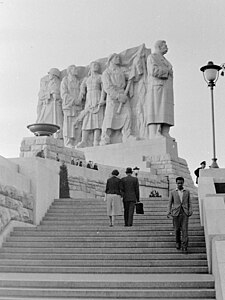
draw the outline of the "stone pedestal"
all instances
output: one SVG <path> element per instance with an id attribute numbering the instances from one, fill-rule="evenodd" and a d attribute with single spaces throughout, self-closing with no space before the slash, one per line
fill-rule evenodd
<path id="1" fill-rule="evenodd" d="M 90 160 L 98 163 L 108 165 L 122 167 L 133 167 L 137 166 L 143 171 L 149 171 L 149 167 L 145 163 L 146 157 L 153 156 L 161 156 L 169 153 L 174 160 L 178 160 L 177 145 L 174 139 L 170 138 L 161 137 L 153 140 L 148 140 L 132 141 L 125 143 L 112 144 L 104 146 L 82 148 L 85 154 L 86 160 Z"/>
<path id="2" fill-rule="evenodd" d="M 172 138 L 161 137 L 150 140 L 130 141 L 126 143 L 110 144 L 111 145 L 84 148 L 77 150 L 64 147 L 62 140 L 43 136 L 45 137 L 34 137 L 24 138 L 21 145 L 20 157 L 34 157 L 40 150 L 44 150 L 45 158 L 56 160 L 57 158 L 60 160 L 70 164 L 72 159 L 82 161 L 85 166 L 86 162 L 90 160 L 99 165 L 111 166 L 120 170 L 129 167 L 133 168 L 136 166 L 140 168 L 140 171 L 149 173 L 161 179 L 160 180 L 168 178 L 170 187 L 170 190 L 176 187 L 175 178 L 179 176 L 183 176 L 185 180 L 185 186 L 191 190 L 192 194 L 197 195 L 197 191 L 189 171 L 188 166 L 185 160 L 178 157 L 177 142 Z"/>
<path id="3" fill-rule="evenodd" d="M 176 187 L 175 179 L 179 176 L 185 177 L 185 186 L 190 189 L 192 194 L 197 195 L 197 191 L 189 171 L 187 163 L 184 159 L 178 157 L 177 143 L 174 138 L 159 137 L 151 140 L 130 141 L 126 143 L 114 144 L 103 146 L 84 148 L 83 149 L 86 159 L 101 164 L 109 165 L 117 167 L 139 167 L 141 171 L 150 172 L 155 175 L 168 177 L 170 186 L 170 190 Z"/>

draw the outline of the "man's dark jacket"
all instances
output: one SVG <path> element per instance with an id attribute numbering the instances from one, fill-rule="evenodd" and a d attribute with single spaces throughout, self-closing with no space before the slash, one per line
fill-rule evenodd
<path id="1" fill-rule="evenodd" d="M 132 176 L 133 175 L 127 175 L 127 176 L 122 178 L 121 181 L 121 188 L 123 200 L 125 202 L 139 202 L 139 183 L 137 178 Z"/>

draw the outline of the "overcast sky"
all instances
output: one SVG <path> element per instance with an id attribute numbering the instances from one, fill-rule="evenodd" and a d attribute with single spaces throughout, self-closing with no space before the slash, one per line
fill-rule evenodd
<path id="1" fill-rule="evenodd" d="M 79 65 L 87 65 L 94 60 L 145 43 L 147 47 L 152 49 L 156 40 L 162 39 L 166 40 L 169 48 L 166 58 L 172 63 L 174 69 L 175 125 L 171 130 L 171 135 L 177 140 L 179 157 L 186 160 L 192 175 L 194 170 L 202 160 L 206 160 L 209 166 L 213 155 L 212 150 L 212 132 L 210 91 L 203 79 L 202 74 L 199 69 L 210 60 L 219 65 L 225 62 L 225 0 L 219 0 L 109 0 L 0 0 L 0 7 L 0 154 L 5 157 L 18 157 L 22 139 L 31 135 L 26 126 L 35 122 L 40 78 L 47 74 L 48 70 L 54 66 L 61 70 L 72 64 Z M 215 89 L 216 149 L 219 167 L 225 167 L 225 77 L 220 77 Z"/>

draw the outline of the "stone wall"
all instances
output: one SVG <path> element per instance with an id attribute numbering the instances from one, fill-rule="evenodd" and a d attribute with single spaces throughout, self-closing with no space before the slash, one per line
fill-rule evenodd
<path id="1" fill-rule="evenodd" d="M 192 195 L 197 195 L 197 189 L 194 184 L 187 163 L 184 159 L 180 158 L 179 157 L 175 159 L 169 154 L 163 154 L 165 155 L 146 156 L 143 157 L 143 160 L 146 161 L 146 166 L 154 170 L 156 175 L 161 175 L 168 176 L 169 178 L 170 190 L 176 188 L 176 177 L 180 176 L 184 177 L 185 182 L 184 185 L 185 186 L 189 189 Z"/>
<path id="2" fill-rule="evenodd" d="M 33 223 L 33 196 L 30 194 L 23 191 L 19 190 L 12 186 L 0 184 L 0 232 L 6 227 L 11 220 L 14 220 L 29 223 Z"/>
<path id="3" fill-rule="evenodd" d="M 82 192 L 94 198 L 103 198 L 104 196 L 105 186 L 105 182 L 102 180 L 98 180 L 90 179 L 79 176 L 71 176 L 67 179 L 69 179 L 69 182 L 70 194 L 75 196 L 76 192 Z"/>
<path id="4" fill-rule="evenodd" d="M 106 184 L 107 176 L 104 180 L 102 179 L 91 179 L 86 177 L 78 176 L 69 176 L 68 181 L 69 181 L 70 195 L 75 197 L 77 195 L 81 195 L 80 192 L 88 197 L 95 198 L 104 198 Z M 160 176 L 152 176 L 149 178 L 140 177 L 139 180 L 140 190 L 140 194 L 142 198 L 148 198 L 150 194 L 153 190 L 157 191 L 160 195 L 165 197 L 168 196 L 168 183 L 166 179 Z M 97 170 L 93 172 L 98 172 Z"/>

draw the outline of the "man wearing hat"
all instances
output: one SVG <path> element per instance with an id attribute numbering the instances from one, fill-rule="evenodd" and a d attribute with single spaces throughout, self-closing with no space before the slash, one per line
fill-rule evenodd
<path id="1" fill-rule="evenodd" d="M 196 184 L 198 184 L 199 173 L 202 168 L 203 170 L 206 166 L 206 161 L 202 161 L 200 164 L 200 167 L 197 168 L 194 172 L 194 173 L 196 176 Z"/>
<path id="2" fill-rule="evenodd" d="M 112 177 L 111 177 L 107 180 L 105 194 L 105 200 L 107 200 L 107 215 L 109 216 L 110 226 L 113 226 L 114 224 L 115 216 L 118 215 L 122 215 L 122 203 L 121 198 L 120 181 L 122 181 L 118 178 L 119 172 L 119 171 L 115 169 L 115 170 L 112 171 Z"/>
<path id="3" fill-rule="evenodd" d="M 126 171 L 127 176 L 122 178 L 121 181 L 121 188 L 123 200 L 124 208 L 124 216 L 125 226 L 132 226 L 133 224 L 133 217 L 135 205 L 136 202 L 139 202 L 139 183 L 137 177 L 133 177 L 132 174 L 132 168 L 128 167 Z"/>
<path id="4" fill-rule="evenodd" d="M 100 144 L 104 145 L 112 143 L 112 136 L 115 135 L 122 134 L 122 141 L 125 142 L 130 137 L 131 133 L 131 109 L 128 97 L 125 91 L 126 83 L 125 75 L 120 66 L 120 56 L 115 53 L 109 56 L 107 63 L 108 68 L 103 72 L 102 76 L 103 90 L 107 93 L 105 114 L 102 127 L 102 135 Z"/>

